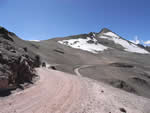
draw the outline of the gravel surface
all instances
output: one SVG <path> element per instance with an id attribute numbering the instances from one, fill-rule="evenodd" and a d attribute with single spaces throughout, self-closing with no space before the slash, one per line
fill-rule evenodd
<path id="1" fill-rule="evenodd" d="M 149 113 L 150 109 L 150 101 L 149 99 L 134 95 L 110 86 L 87 78 L 75 76 L 70 74 L 65 73 L 44 68 L 39 68 L 41 69 L 37 69 L 37 72 L 40 76 L 40 80 L 35 83 L 35 85 L 27 89 L 3 98 L 0 98 L 0 113 Z"/>

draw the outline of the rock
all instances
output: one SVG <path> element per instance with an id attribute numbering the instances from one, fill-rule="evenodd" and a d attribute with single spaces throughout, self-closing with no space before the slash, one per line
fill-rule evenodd
<path id="1" fill-rule="evenodd" d="M 50 66 L 51 69 L 56 70 L 56 67 L 54 66 Z"/>
<path id="2" fill-rule="evenodd" d="M 7 77 L 5 76 L 0 76 L 0 89 L 4 89 L 8 88 L 8 85 L 9 81 Z"/>
<path id="3" fill-rule="evenodd" d="M 64 51 L 56 49 L 53 50 L 58 53 L 64 54 Z"/>
<path id="4" fill-rule="evenodd" d="M 124 108 L 120 108 L 120 111 L 123 113 L 127 113 L 127 112 Z"/>
<path id="5" fill-rule="evenodd" d="M 8 30 L 4 29 L 6 28 L 0 27 L 0 37 L 8 40 L 14 42 L 14 40 L 10 37 L 8 36 L 9 34 Z"/>
<path id="6" fill-rule="evenodd" d="M 111 85 L 117 88 L 119 88 L 128 92 L 135 93 L 137 93 L 135 89 L 129 84 L 125 81 L 121 80 L 113 79 L 112 80 L 108 81 L 110 80 L 106 81 Z"/>
<path id="7" fill-rule="evenodd" d="M 28 51 L 27 47 L 24 47 L 23 49 L 26 53 Z"/>
<path id="8" fill-rule="evenodd" d="M 12 49 L 11 48 L 10 52 L 15 53 L 16 53 L 16 51 Z"/>
<path id="9" fill-rule="evenodd" d="M 96 43 L 92 40 L 88 40 L 87 43 L 91 44 Z"/>
<path id="10" fill-rule="evenodd" d="M 134 68 L 134 66 L 130 64 L 119 62 L 115 62 L 117 63 L 112 63 L 109 65 L 116 67 L 129 68 Z"/>
<path id="11" fill-rule="evenodd" d="M 42 67 L 46 67 L 46 63 L 44 61 L 42 64 Z"/>
<path id="12" fill-rule="evenodd" d="M 15 34 L 9 32 L 4 28 L 0 27 L 0 92 L 1 90 L 5 90 L 5 91 L 12 88 L 12 87 L 16 87 L 20 85 L 21 84 L 28 83 L 32 83 L 32 80 L 34 76 L 36 76 L 34 69 L 35 67 L 39 67 L 40 65 L 40 56 L 35 54 L 30 55 L 27 49 L 27 48 L 17 45 L 17 43 L 11 38 L 14 36 L 9 37 L 10 35 L 14 35 Z M 22 50 L 19 49 L 22 48 Z"/>
<path id="13" fill-rule="evenodd" d="M 102 33 L 112 32 L 112 31 L 106 28 L 104 28 L 99 32 Z"/>
<path id="14" fill-rule="evenodd" d="M 35 67 L 39 67 L 41 64 L 41 60 L 39 55 L 36 55 L 35 58 L 35 64 L 34 62 Z"/>
<path id="15" fill-rule="evenodd" d="M 7 31 L 4 27 L 0 27 L 0 34 L 7 34 L 8 33 L 8 29 Z"/>
<path id="16" fill-rule="evenodd" d="M 132 77 L 128 79 L 130 80 L 130 81 L 134 83 L 139 84 L 141 86 L 142 85 L 149 86 L 150 88 L 150 84 L 148 83 L 149 82 L 139 77 Z"/>
<path id="17" fill-rule="evenodd" d="M 3 35 L 4 38 L 10 41 L 14 42 L 14 40 L 10 37 L 7 35 Z"/>
<path id="18" fill-rule="evenodd" d="M 150 52 L 150 46 L 146 46 L 145 49 Z"/>

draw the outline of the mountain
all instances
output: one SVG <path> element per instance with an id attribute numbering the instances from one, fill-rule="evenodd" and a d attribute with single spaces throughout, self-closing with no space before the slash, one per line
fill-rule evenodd
<path id="1" fill-rule="evenodd" d="M 145 54 L 149 54 L 149 52 L 135 44 L 128 41 L 120 37 L 114 33 L 109 30 L 105 28 L 106 29 L 103 29 L 100 33 L 96 34 L 89 34 L 92 36 L 88 36 L 84 38 L 73 39 L 60 41 L 58 42 L 64 45 L 71 46 L 69 47 L 80 49 L 87 51 L 89 51 L 95 53 L 99 51 L 103 51 L 107 49 L 112 49 L 125 50 L 125 51 L 138 53 Z"/>
<path id="2" fill-rule="evenodd" d="M 55 66 L 57 70 L 63 71 L 69 73 L 75 74 L 74 69 L 81 66 L 80 70 L 84 76 L 100 81 L 104 82 L 111 85 L 136 94 L 150 98 L 150 92 L 149 94 L 150 86 L 150 79 L 149 64 L 150 66 L 149 58 L 150 56 L 148 50 L 144 47 L 135 44 L 121 37 L 107 28 L 102 29 L 99 33 L 92 32 L 88 34 L 83 34 L 65 37 L 60 37 L 47 40 L 39 41 L 25 41 L 20 39 L 13 33 L 9 32 L 5 29 L 1 27 L 1 45 L 4 47 L 0 49 L 3 54 L 4 48 L 6 51 L 6 56 L 12 55 L 11 60 L 14 58 L 13 55 L 16 55 L 18 58 L 22 56 L 32 57 L 29 59 L 34 59 L 35 55 L 40 56 L 43 61 L 50 65 Z M 29 51 L 25 53 L 25 47 Z M 82 68 L 87 65 L 91 65 L 84 68 Z M 7 55 L 8 51 L 9 55 Z M 9 67 L 11 66 L 6 66 Z M 10 84 L 12 83 L 7 83 Z"/>
<path id="3" fill-rule="evenodd" d="M 71 36 L 54 38 L 53 39 L 45 40 L 37 42 L 33 41 L 29 42 L 39 47 L 40 48 L 33 48 L 33 50 L 41 56 L 44 61 L 56 67 L 56 69 L 65 72 L 75 74 L 74 69 L 78 67 L 83 76 L 91 78 L 100 81 L 104 82 L 110 85 L 135 94 L 150 98 L 150 74 L 149 70 L 150 66 L 149 58 L 150 56 L 149 52 L 144 48 L 129 41 L 121 37 L 115 33 L 108 29 L 104 28 L 98 33 L 92 32 L 88 34 L 83 34 Z"/>
<path id="4" fill-rule="evenodd" d="M 57 95 L 52 102 L 57 102 L 58 106 L 63 103 L 63 99 L 67 98 L 69 99 L 64 105 L 70 106 L 75 100 L 71 98 L 77 99 L 82 91 L 81 100 L 87 99 L 83 105 L 79 105 L 78 108 L 82 107 L 84 112 L 84 106 L 86 102 L 90 105 L 97 106 L 99 105 L 95 103 L 100 103 L 99 99 L 106 104 L 103 110 L 108 112 L 109 108 L 115 112 L 126 112 L 126 110 L 134 113 L 134 106 L 138 109 L 136 112 L 144 111 L 144 113 L 149 113 L 150 83 L 150 54 L 149 50 L 143 46 L 135 44 L 123 38 L 114 32 L 106 28 L 97 33 L 93 32 L 86 34 L 82 34 L 64 37 L 60 37 L 54 38 L 47 40 L 37 41 L 26 41 L 21 39 L 13 33 L 2 27 L 0 29 L 0 96 L 7 95 L 2 93 L 9 90 L 9 95 L 14 89 L 21 88 L 26 88 L 26 84 L 30 85 L 35 83 L 34 87 L 30 88 L 23 92 L 18 93 L 12 96 L 12 103 L 15 103 L 13 107 L 9 108 L 10 109 L 18 107 L 18 109 L 26 110 L 29 113 L 28 109 L 32 106 L 38 108 L 38 104 L 34 103 L 35 102 L 39 101 L 41 106 L 45 101 L 50 104 L 48 100 L 50 96 Z M 46 64 L 46 68 L 34 69 L 42 64 Z M 10 103 L 5 107 L 0 103 L 0 108 L 7 110 L 10 104 Z M 27 98 L 27 101 L 21 101 L 21 104 L 16 103 L 22 98 Z M 37 80 L 37 75 L 39 75 L 40 79 L 39 81 L 35 82 L 35 77 Z M 24 109 L 21 106 L 22 105 L 26 105 Z M 4 99 L 2 103 L 8 101 Z M 98 96 L 102 94 L 106 94 L 103 96 Z M 146 104 L 143 108 L 140 106 Z M 122 108 L 121 105 L 128 108 Z M 88 106 L 86 110 L 90 110 Z M 54 89 L 51 92 L 50 89 Z M 74 93 L 79 91 L 80 93 Z M 47 109 L 50 107 L 44 107 Z M 101 107 L 97 107 L 98 110 Z M 31 100 L 35 101 L 32 103 Z M 114 103 L 117 101 L 119 103 Z M 36 110 L 35 108 L 31 110 Z M 54 108 L 50 110 L 55 110 Z M 38 112 L 41 113 L 42 111 Z"/>

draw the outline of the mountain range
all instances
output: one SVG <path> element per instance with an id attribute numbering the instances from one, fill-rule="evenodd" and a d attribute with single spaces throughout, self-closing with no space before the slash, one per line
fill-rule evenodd
<path id="1" fill-rule="evenodd" d="M 39 75 L 35 71 L 35 67 L 39 67 L 41 63 L 45 64 L 47 68 L 51 68 L 58 71 L 84 77 L 99 82 L 106 84 L 110 86 L 134 95 L 149 99 L 150 97 L 150 48 L 139 44 L 136 44 L 120 36 L 116 33 L 106 28 L 97 33 L 95 32 L 91 32 L 87 34 L 82 34 L 71 36 L 63 37 L 59 37 L 51 39 L 38 41 L 26 41 L 19 38 L 18 36 L 2 27 L 0 29 L 0 55 L 1 59 L 0 64 L 0 90 L 11 89 L 9 92 L 20 87 L 25 88 L 22 84 L 29 83 L 34 83 L 34 79 Z M 147 111 L 143 113 L 148 113 Z"/>

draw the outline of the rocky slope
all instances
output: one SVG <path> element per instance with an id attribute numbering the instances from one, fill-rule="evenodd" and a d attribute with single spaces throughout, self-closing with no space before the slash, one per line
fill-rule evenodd
<path id="1" fill-rule="evenodd" d="M 146 46 L 146 48 L 145 46 L 146 50 L 150 52 L 150 46 Z"/>
<path id="2" fill-rule="evenodd" d="M 15 93 L 4 98 L 0 98 L 0 113 L 40 113 L 44 112 L 61 113 L 136 113 L 149 113 L 150 97 L 150 60 L 149 62 L 150 55 L 147 49 L 143 46 L 134 44 L 106 28 L 97 33 L 92 32 L 88 34 L 83 34 L 65 37 L 60 37 L 42 41 L 35 42 L 33 41 L 25 41 L 18 38 L 15 34 L 8 31 L 4 28 L 0 27 L 0 96 L 3 96 L 3 92 L 7 90 L 14 89 L 20 86 L 24 83 L 32 83 L 32 79 L 34 78 L 35 74 L 34 68 L 40 66 L 40 58 L 46 62 L 46 68 L 41 68 L 37 69 L 37 73 L 40 77 L 40 80 L 36 82 L 33 86 L 25 90 Z M 60 71 L 55 71 L 48 68 L 50 67 Z M 22 101 L 23 97 L 26 100 Z"/>
<path id="3" fill-rule="evenodd" d="M 10 64 L 6 64 L 6 66 L 2 64 L 2 69 L 7 68 L 10 74 L 6 74 L 3 81 L 6 82 L 2 84 L 12 84 L 11 78 L 9 83 L 6 78 L 12 77 L 12 72 L 16 77 L 16 73 L 14 73 L 17 69 L 21 70 L 20 68 L 16 68 L 10 65 L 18 65 L 18 67 L 25 67 L 26 63 L 24 64 L 17 64 L 22 58 L 27 60 L 29 66 L 30 64 L 31 70 L 28 72 L 33 71 L 34 63 L 30 63 L 35 61 L 35 55 L 38 54 L 44 61 L 52 66 L 58 70 L 63 71 L 69 73 L 76 74 L 75 69 L 79 68 L 79 72 L 84 76 L 94 79 L 98 81 L 104 82 L 110 85 L 135 94 L 149 98 L 150 98 L 150 60 L 149 62 L 150 54 L 146 48 L 135 44 L 121 37 L 115 33 L 108 29 L 104 28 L 98 33 L 92 32 L 88 34 L 83 34 L 65 37 L 60 37 L 36 42 L 32 41 L 25 41 L 20 39 L 13 33 L 8 32 L 6 29 L 1 33 L 1 40 L 3 41 L 1 44 L 5 54 L 2 53 L 3 57 L 8 56 L 12 56 L 8 58 L 15 63 Z M 17 78 L 15 78 L 15 83 L 20 84 L 17 82 L 31 81 L 31 78 L 29 77 L 26 78 L 26 75 L 18 74 L 23 72 L 18 72 L 17 74 Z M 5 48 L 4 44 L 8 45 Z M 5 44 L 6 42 L 9 44 Z M 7 47 L 9 45 L 11 47 Z"/>
<path id="4" fill-rule="evenodd" d="M 15 34 L 8 31 L 5 28 L 1 27 L 0 28 L 0 88 L 1 94 L 3 90 L 4 91 L 17 88 L 20 84 L 22 84 L 26 82 L 32 82 L 32 78 L 35 76 L 34 67 L 35 67 L 39 66 L 38 61 L 38 56 L 30 51 L 25 44 L 21 45 L 22 44 L 18 42 L 23 42 L 23 40 L 19 39 Z"/>
<path id="5" fill-rule="evenodd" d="M 47 62 L 52 65 L 55 65 L 57 70 L 58 70 L 70 73 L 75 74 L 74 69 L 84 67 L 84 68 L 79 69 L 82 75 L 99 81 L 104 82 L 110 85 L 135 94 L 146 97 L 150 98 L 150 61 L 149 62 L 150 55 L 146 48 L 135 44 L 121 37 L 115 33 L 108 29 L 104 28 L 98 33 L 92 32 L 88 34 L 83 34 L 65 37 L 60 37 L 42 41 L 36 42 L 30 42 L 38 47 L 33 49 L 33 50 L 40 54 L 41 57 Z M 85 67 L 88 65 L 93 65 L 89 67 Z"/>

